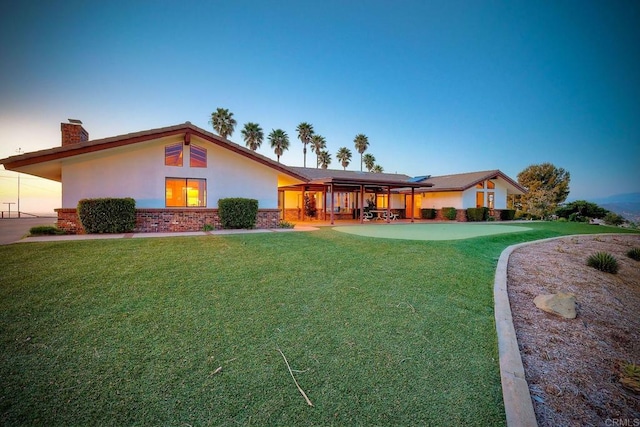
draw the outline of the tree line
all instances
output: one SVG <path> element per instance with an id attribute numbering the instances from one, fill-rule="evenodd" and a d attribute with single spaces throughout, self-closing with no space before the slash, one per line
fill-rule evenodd
<path id="1" fill-rule="evenodd" d="M 316 168 L 327 169 L 332 161 L 332 156 L 327 149 L 325 136 L 315 133 L 313 125 L 307 122 L 302 122 L 296 127 L 297 137 L 303 145 L 303 164 L 306 168 L 307 145 L 316 156 Z M 217 108 L 211 115 L 210 123 L 214 129 L 222 138 L 226 139 L 232 135 L 237 124 L 232 112 L 224 108 Z M 382 166 L 376 163 L 375 157 L 370 153 L 365 153 L 368 149 L 370 144 L 368 138 L 365 134 L 360 133 L 356 135 L 353 141 L 355 150 L 360 154 L 360 168 L 361 172 L 364 166 L 368 172 L 382 173 L 384 170 Z M 249 149 L 256 151 L 262 144 L 264 140 L 264 131 L 258 123 L 252 122 L 246 122 L 241 132 L 244 142 Z M 279 163 L 284 151 L 289 150 L 290 142 L 288 134 L 283 129 L 272 129 L 267 138 Z M 345 171 L 352 160 L 352 151 L 346 147 L 340 147 L 336 154 L 336 158 Z"/>

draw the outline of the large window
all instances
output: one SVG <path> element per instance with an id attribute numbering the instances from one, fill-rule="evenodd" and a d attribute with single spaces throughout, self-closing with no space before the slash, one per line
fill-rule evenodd
<path id="1" fill-rule="evenodd" d="M 206 207 L 206 179 L 176 178 L 166 178 L 165 186 L 166 202 L 166 207 Z"/>
<path id="2" fill-rule="evenodd" d="M 484 207 L 484 192 L 480 191 L 479 190 L 476 194 L 476 206 L 477 208 Z"/>
<path id="3" fill-rule="evenodd" d="M 165 147 L 165 166 L 183 166 L 183 147 L 182 143 L 178 143 L 166 146 Z"/>
<path id="4" fill-rule="evenodd" d="M 190 167 L 198 167 L 207 168 L 207 150 L 201 147 L 191 144 L 190 149 Z"/>

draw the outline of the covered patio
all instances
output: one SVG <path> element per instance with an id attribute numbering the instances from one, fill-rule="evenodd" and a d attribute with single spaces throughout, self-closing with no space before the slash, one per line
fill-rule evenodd
<path id="1" fill-rule="evenodd" d="M 415 205 L 415 188 L 425 187 L 425 182 L 415 182 L 407 175 L 302 168 L 293 168 L 302 175 L 310 177 L 308 182 L 279 187 L 279 207 L 282 213 L 282 219 L 290 221 L 310 221 L 314 219 L 327 221 L 332 225 L 337 220 L 348 220 L 362 223 L 366 221 L 365 212 L 374 208 L 385 221 L 390 222 L 393 215 L 414 222 L 414 209 L 409 208 Z M 407 190 L 407 194 L 396 194 L 391 191 L 400 188 Z"/>

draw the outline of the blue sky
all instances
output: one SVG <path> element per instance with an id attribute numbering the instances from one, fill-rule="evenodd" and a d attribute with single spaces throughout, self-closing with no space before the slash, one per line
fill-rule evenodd
<path id="1" fill-rule="evenodd" d="M 246 121 L 258 122 L 267 133 L 280 127 L 290 135 L 291 147 L 280 160 L 287 165 L 302 166 L 302 146 L 296 137 L 296 124 L 306 120 L 326 139 L 337 169 L 336 151 L 343 145 L 353 150 L 353 139 L 358 132 L 368 135 L 371 152 L 386 171 L 422 176 L 499 169 L 513 177 L 529 165 L 550 162 L 571 172 L 571 200 L 640 191 L 640 25 L 640 1 L 438 1 L 328 1 L 316 2 L 242 1 L 0 2 L 0 159 L 14 154 L 18 147 L 27 152 L 57 146 L 60 142 L 59 123 L 75 117 L 82 120 L 92 139 L 187 122 L 209 129 L 210 113 L 220 106 L 231 110 L 239 124 L 231 139 L 242 144 L 240 130 Z M 23 175 L 23 211 L 29 194 L 37 194 L 32 202 L 59 204 L 59 187 Z M 0 202 L 15 201 L 15 174 L 0 169 Z M 258 152 L 275 159 L 267 140 Z M 360 169 L 357 155 L 348 169 Z M 308 154 L 307 165 L 313 165 L 313 154 Z"/>

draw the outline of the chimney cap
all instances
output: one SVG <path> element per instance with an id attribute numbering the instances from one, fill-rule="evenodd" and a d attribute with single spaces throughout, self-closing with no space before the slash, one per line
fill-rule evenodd
<path id="1" fill-rule="evenodd" d="M 82 125 L 82 121 L 78 119 L 72 119 L 70 118 L 68 119 L 69 123 L 73 124 L 77 124 Z"/>

